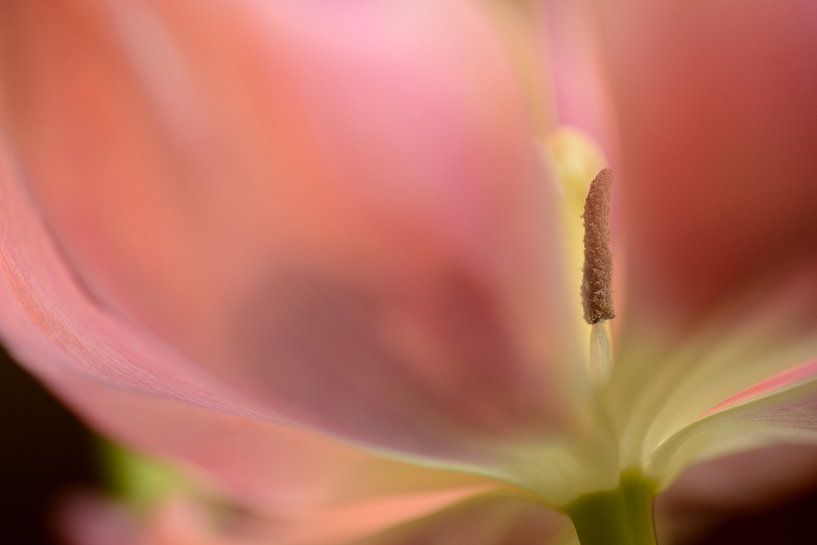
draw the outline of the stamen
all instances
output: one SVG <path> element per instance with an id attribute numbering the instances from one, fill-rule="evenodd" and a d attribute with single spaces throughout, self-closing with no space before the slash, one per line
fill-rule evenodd
<path id="1" fill-rule="evenodd" d="M 592 323 L 590 336 L 589 347 L 588 371 L 591 379 L 595 384 L 606 384 L 611 373 L 613 362 L 612 349 L 608 332 L 607 322 L 603 320 L 593 324 Z"/>
<path id="2" fill-rule="evenodd" d="M 585 321 L 592 325 L 614 317 L 612 294 L 612 254 L 610 246 L 610 198 L 613 173 L 611 169 L 605 168 L 599 172 L 592 182 L 585 201 L 583 218 L 584 222 L 584 257 L 583 278 L 581 290 Z"/>

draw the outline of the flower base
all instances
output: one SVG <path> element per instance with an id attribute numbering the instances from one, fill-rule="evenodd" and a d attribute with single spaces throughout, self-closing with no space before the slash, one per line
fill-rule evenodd
<path id="1" fill-rule="evenodd" d="M 622 472 L 618 488 L 584 495 L 568 505 L 564 509 L 573 522 L 581 545 L 656 545 L 656 541 L 653 520 L 653 501 L 656 487 L 654 482 L 636 469 L 629 469 Z"/>

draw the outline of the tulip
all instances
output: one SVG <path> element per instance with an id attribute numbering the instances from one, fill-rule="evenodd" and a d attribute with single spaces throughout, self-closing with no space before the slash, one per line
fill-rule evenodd
<path id="1" fill-rule="evenodd" d="M 257 514 L 250 532 L 281 545 L 426 542 L 545 543 L 569 517 L 582 543 L 654 544 L 653 497 L 755 497 L 758 480 L 797 484 L 797 471 L 816 460 L 808 455 L 788 464 L 694 465 L 732 455 L 760 461 L 774 445 L 815 441 L 817 391 L 817 183 L 817 12 L 809 1 L 616 2 L 473 2 L 445 0 L 326 2 L 33 0 L 0 5 L 0 333 L 16 357 L 89 423 L 117 441 L 176 461 L 214 483 L 221 494 Z M 210 534 L 198 503 L 185 496 L 156 511 L 174 529 L 162 543 L 232 543 L 236 539 Z"/>

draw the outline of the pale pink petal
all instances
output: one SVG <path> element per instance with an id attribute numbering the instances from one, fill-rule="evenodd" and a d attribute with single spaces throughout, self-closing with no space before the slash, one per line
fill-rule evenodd
<path id="1" fill-rule="evenodd" d="M 61 537 L 70 545 L 141 545 L 138 536 L 140 532 L 138 526 L 126 509 L 94 495 L 85 493 L 81 494 L 75 493 L 62 501 L 61 509 L 57 516 L 56 529 Z"/>
<path id="2" fill-rule="evenodd" d="M 261 518 L 239 514 L 232 520 L 221 521 L 221 529 L 212 523 L 212 514 L 194 505 L 178 505 L 173 512 L 161 511 L 149 533 L 160 543 L 177 544 L 210 544 L 261 545 L 271 542 L 281 545 L 329 545 L 357 543 L 361 540 L 408 521 L 426 516 L 462 499 L 462 495 L 446 492 L 416 496 L 405 496 L 328 509 L 306 516 Z"/>
<path id="3" fill-rule="evenodd" d="M 403 492 L 411 489 L 472 485 L 476 478 L 418 468 L 365 454 L 357 449 L 306 431 L 274 423 L 275 415 L 267 414 L 217 383 L 156 338 L 123 320 L 114 319 L 91 302 L 75 283 L 17 185 L 11 183 L 9 164 L 3 161 L 0 180 L 0 324 L 7 344 L 59 395 L 102 431 L 139 448 L 193 463 L 246 501 L 291 508 L 306 504 L 341 501 L 349 497 Z M 452 437 L 447 440 L 479 454 L 480 449 L 465 438 Z"/>
<path id="4" fill-rule="evenodd" d="M 206 2 L 76 2 L 4 4 L 3 70 L 2 109 L 18 174 L 33 194 L 56 241 L 85 288 L 108 313 L 129 318 L 155 332 L 194 361 L 289 419 L 374 445 L 416 453 L 450 455 L 457 438 L 514 437 L 546 432 L 564 415 L 559 394 L 567 389 L 558 365 L 574 360 L 574 347 L 565 325 L 549 184 L 540 170 L 508 54 L 488 18 L 468 1 L 359 2 L 341 7 L 328 3 Z"/>
<path id="5" fill-rule="evenodd" d="M 694 2 L 633 0 L 623 10 L 620 2 L 600 2 L 605 53 L 622 148 L 617 166 L 628 262 L 627 316 L 645 328 L 690 327 L 735 298 L 758 297 L 757 285 L 773 291 L 803 266 L 817 282 L 817 237 L 813 211 L 817 205 L 816 170 L 817 110 L 811 106 L 817 101 L 817 6 L 807 0 L 780 3 L 771 0 Z M 812 328 L 817 320 L 815 289 L 802 294 L 812 312 L 797 318 L 809 320 Z"/>
<path id="6" fill-rule="evenodd" d="M 150 545 L 297 545 L 406 545 L 434 543 L 466 543 L 476 545 L 544 545 L 557 542 L 569 527 L 567 519 L 538 505 L 518 498 L 506 497 L 486 497 L 460 503 L 436 514 L 411 508 L 409 500 L 390 506 L 383 504 L 368 506 L 365 510 L 328 512 L 315 519 L 293 520 L 257 517 L 250 514 L 228 513 L 215 514 L 205 506 L 194 501 L 177 498 L 159 505 L 134 533 L 139 544 Z M 83 527 L 75 523 L 70 529 L 74 531 L 76 545 L 115 545 L 111 542 L 83 540 Z M 388 528 L 396 509 L 411 521 Z"/>
<path id="7" fill-rule="evenodd" d="M 115 388 L 77 376 L 51 373 L 48 381 L 66 401 L 99 430 L 130 447 L 175 460 L 211 481 L 223 493 L 262 512 L 298 514 L 317 509 L 393 497 L 450 492 L 466 496 L 498 488 L 499 484 L 477 476 L 420 467 L 383 458 L 310 431 L 222 413 L 180 402 Z"/>
<path id="8" fill-rule="evenodd" d="M 165 343 L 142 329 L 101 309 L 78 284 L 32 206 L 29 197 L 17 182 L 18 174 L 0 138 L 0 327 L 5 345 L 36 373 L 49 374 L 71 371 L 97 381 L 182 400 L 235 414 L 258 415 L 259 411 L 244 399 L 221 386 Z"/>
<path id="9" fill-rule="evenodd" d="M 365 541 L 360 545 L 424 545 L 430 543 L 466 543 L 470 545 L 553 545 L 567 543 L 564 538 L 570 536 L 573 531 L 570 522 L 565 516 L 536 504 L 518 498 L 488 497 L 475 499 L 442 512 Z"/>
<path id="10" fill-rule="evenodd" d="M 620 299 L 615 384 L 622 421 L 635 428 L 652 426 L 655 444 L 723 401 L 768 378 L 817 358 L 817 231 L 813 212 L 817 206 L 816 170 L 817 110 L 810 105 L 817 102 L 817 8 L 809 1 L 779 3 L 768 0 L 695 2 L 632 0 L 624 10 L 618 2 L 597 1 L 605 68 L 612 94 L 620 147 L 611 157 L 618 174 L 619 235 L 626 245 L 626 299 Z"/>
<path id="11" fill-rule="evenodd" d="M 538 8 L 535 12 L 540 20 L 540 36 L 548 68 L 551 72 L 556 114 L 559 124 L 579 129 L 592 138 L 608 157 L 614 155 L 616 138 L 612 103 L 603 55 L 602 42 L 598 33 L 598 21 L 591 2 L 584 0 L 565 1 L 559 0 L 543 0 L 534 4 Z"/>

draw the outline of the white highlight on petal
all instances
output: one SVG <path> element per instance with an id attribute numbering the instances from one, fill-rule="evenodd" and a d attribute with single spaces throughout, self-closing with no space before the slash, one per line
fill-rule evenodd
<path id="1" fill-rule="evenodd" d="M 743 450 L 784 442 L 817 441 L 817 376 L 812 376 L 810 380 L 792 384 L 777 392 L 708 416 L 684 428 L 661 444 L 650 458 L 647 465 L 648 471 L 661 479 L 663 485 L 667 485 L 683 469 L 691 464 Z"/>

